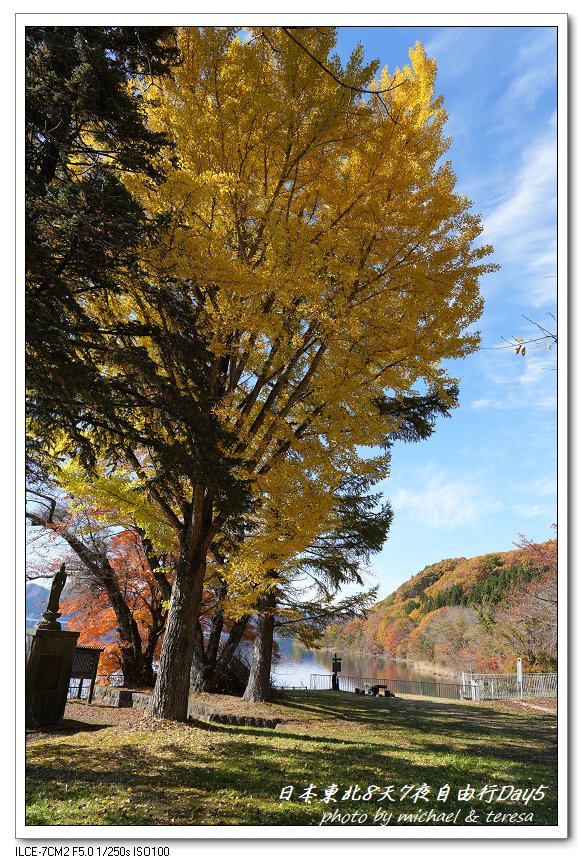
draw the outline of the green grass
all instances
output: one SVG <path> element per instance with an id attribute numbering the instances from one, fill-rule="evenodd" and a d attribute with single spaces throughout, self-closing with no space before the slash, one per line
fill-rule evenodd
<path id="1" fill-rule="evenodd" d="M 397 823 L 398 813 L 462 811 L 458 826 L 473 807 L 484 823 L 487 811 L 534 814 L 532 825 L 556 825 L 556 717 L 486 705 L 413 698 L 386 701 L 339 692 L 294 692 L 279 694 L 271 713 L 286 720 L 275 729 L 153 722 L 131 728 L 95 726 L 73 734 L 33 740 L 27 747 L 27 824 L 36 825 L 318 825 L 324 812 L 367 813 L 369 826 L 379 808 L 393 812 L 392 823 Z M 526 789 L 546 785 L 545 798 L 526 805 L 516 802 L 458 801 L 458 791 L 468 784 L 478 791 L 488 784 Z M 368 801 L 341 801 L 344 790 L 358 783 L 363 793 L 370 784 L 382 788 Z M 335 803 L 323 804 L 324 789 L 334 783 L 339 787 Z M 412 801 L 411 794 L 424 783 L 432 789 L 427 800 Z M 307 803 L 297 797 L 312 783 L 318 796 Z M 436 801 L 437 790 L 449 783 L 451 791 L 446 802 Z M 376 800 L 388 785 L 394 786 L 393 802 Z M 281 788 L 293 784 L 295 792 L 289 801 L 279 799 Z M 412 793 L 400 802 L 404 785 L 413 786 Z"/>

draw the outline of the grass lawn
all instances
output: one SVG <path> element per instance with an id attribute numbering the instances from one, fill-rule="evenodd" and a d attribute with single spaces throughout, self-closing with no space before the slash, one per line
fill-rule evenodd
<path id="1" fill-rule="evenodd" d="M 27 825 L 319 825 L 324 814 L 366 814 L 369 827 L 381 808 L 395 825 L 402 814 L 451 813 L 462 810 L 455 824 L 460 826 L 473 807 L 483 826 L 489 813 L 534 815 L 525 825 L 556 825 L 556 717 L 523 709 L 413 697 L 386 700 L 328 691 L 279 692 L 276 703 L 255 707 L 227 697 L 224 712 L 238 704 L 241 715 L 272 714 L 284 720 L 275 730 L 210 724 L 180 724 L 144 718 L 124 727 L 112 725 L 118 709 L 101 709 L 103 720 L 43 738 L 31 738 L 27 745 Z M 458 792 L 468 785 L 478 793 L 487 785 L 514 785 L 503 793 L 514 797 L 501 801 L 474 798 L 458 800 Z M 512 799 L 544 784 L 544 798 L 527 802 Z M 325 789 L 336 784 L 335 802 L 324 803 Z M 359 798 L 371 784 L 379 788 L 366 801 Z M 312 784 L 315 797 L 306 801 L 298 797 Z M 281 790 L 292 784 L 292 797 L 280 799 Z M 450 785 L 448 798 L 437 799 L 440 788 Z M 217 698 L 201 694 L 202 702 L 217 703 Z"/>

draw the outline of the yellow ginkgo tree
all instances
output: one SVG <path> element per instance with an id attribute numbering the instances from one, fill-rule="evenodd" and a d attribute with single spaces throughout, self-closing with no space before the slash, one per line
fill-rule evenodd
<path id="1" fill-rule="evenodd" d="M 187 712 L 188 680 L 210 546 L 237 510 L 235 489 L 246 488 L 250 510 L 247 550 L 267 542 L 261 524 L 277 497 L 302 499 L 301 518 L 286 518 L 279 534 L 269 534 L 270 553 L 260 559 L 269 572 L 269 555 L 281 560 L 308 543 L 325 527 L 332 492 L 346 473 L 362 470 L 361 448 L 381 446 L 399 428 L 399 417 L 382 409 L 383 401 L 432 392 L 445 400 L 453 382 L 443 366 L 444 359 L 463 357 L 477 348 L 479 336 L 468 331 L 482 313 L 478 279 L 495 266 L 485 261 L 491 249 L 474 245 L 482 227 L 467 198 L 455 191 L 455 175 L 446 159 L 445 109 L 434 93 L 435 66 L 418 43 L 410 52 L 410 64 L 391 73 L 363 63 L 362 49 L 357 49 L 344 69 L 334 53 L 334 28 L 301 29 L 301 40 L 280 28 L 251 28 L 244 40 L 234 28 L 186 27 L 177 34 L 182 60 L 162 86 L 144 92 L 150 127 L 174 139 L 174 162 L 156 188 L 129 174 L 123 180 L 158 228 L 157 241 L 143 248 L 141 266 L 151 288 L 124 291 L 91 312 L 118 323 L 112 355 L 99 359 L 103 375 L 126 388 L 134 432 L 117 451 L 109 445 L 108 458 L 123 464 L 157 505 L 176 534 L 180 548 L 152 709 L 154 715 L 184 720 Z M 146 358 L 151 379 L 129 376 L 137 356 Z M 210 443 L 197 430 L 217 430 Z M 109 443 L 116 438 L 111 426 L 103 434 Z M 127 322 L 121 339 L 119 321 Z"/>

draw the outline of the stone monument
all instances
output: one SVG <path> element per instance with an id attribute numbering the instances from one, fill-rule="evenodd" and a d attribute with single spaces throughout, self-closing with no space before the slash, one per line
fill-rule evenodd
<path id="1" fill-rule="evenodd" d="M 341 663 L 342 659 L 336 655 L 336 651 L 332 660 L 332 690 L 339 690 L 340 688 L 339 684 L 338 673 L 341 672 Z"/>
<path id="2" fill-rule="evenodd" d="M 47 607 L 41 619 L 34 628 L 26 629 L 26 727 L 40 727 L 57 725 L 62 721 L 66 703 L 73 660 L 79 632 L 64 631 L 58 621 L 60 597 L 66 581 L 66 571 L 64 563 L 53 579 Z"/>

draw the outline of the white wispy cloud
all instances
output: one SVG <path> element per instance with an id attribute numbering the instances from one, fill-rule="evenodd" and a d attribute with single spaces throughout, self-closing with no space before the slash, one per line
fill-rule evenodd
<path id="1" fill-rule="evenodd" d="M 478 410 L 485 409 L 506 409 L 509 407 L 507 401 L 499 398 L 482 398 L 471 401 L 471 407 Z"/>
<path id="2" fill-rule="evenodd" d="M 516 104 L 520 104 L 522 110 L 533 108 L 541 96 L 556 86 L 556 34 L 554 28 L 534 28 L 529 31 L 528 35 L 518 51 L 516 57 L 514 75 L 498 106 L 499 111 L 503 106 L 507 112 L 513 110 Z"/>
<path id="3" fill-rule="evenodd" d="M 435 59 L 442 78 L 450 78 L 456 76 L 463 76 L 466 69 L 473 64 L 473 54 L 472 47 L 474 46 L 471 29 L 462 27 L 444 28 L 437 31 L 433 37 L 424 43 L 424 47 L 428 57 Z"/>
<path id="4" fill-rule="evenodd" d="M 518 170 L 507 192 L 493 210 L 485 216 L 483 239 L 494 245 L 496 259 L 502 263 L 502 267 L 512 268 L 515 282 L 514 287 L 532 307 L 538 308 L 553 303 L 556 295 L 556 282 L 545 277 L 556 273 L 556 138 L 553 130 L 546 133 L 523 151 Z"/>
<path id="5" fill-rule="evenodd" d="M 509 192 L 502 200 L 498 207 L 489 214 L 486 220 L 485 227 L 489 237 L 496 242 L 503 240 L 512 244 L 521 239 L 516 237 L 516 230 L 525 221 L 531 222 L 540 212 L 540 204 L 545 203 L 545 212 L 554 211 L 556 196 L 556 146 L 555 135 L 547 133 L 532 146 L 527 147 L 522 156 L 520 168 Z"/>
<path id="6" fill-rule="evenodd" d="M 390 495 L 394 510 L 423 525 L 438 529 L 480 525 L 485 515 L 499 511 L 503 506 L 497 496 L 491 494 L 484 486 L 482 478 L 477 473 L 453 477 L 444 470 L 431 467 L 424 474 L 424 479 L 419 478 L 413 487 L 400 487 Z"/>
<path id="7" fill-rule="evenodd" d="M 535 413 L 540 417 L 542 413 L 555 413 L 557 403 L 556 380 L 556 367 L 557 357 L 555 349 L 548 351 L 543 348 L 528 348 L 525 356 L 515 357 L 513 351 L 504 344 L 500 344 L 499 349 L 482 353 L 478 361 L 483 380 L 481 388 L 482 392 L 471 401 L 471 408 L 478 411 L 495 410 L 518 412 Z M 528 339 L 527 332 L 512 334 Z"/>
<path id="8" fill-rule="evenodd" d="M 532 503 L 528 501 L 520 502 L 516 503 L 513 509 L 516 514 L 526 517 L 530 517 L 530 518 L 539 516 L 547 510 L 540 504 Z"/>
<path id="9" fill-rule="evenodd" d="M 519 385 L 526 388 L 533 386 L 537 386 L 542 383 L 546 385 L 545 390 L 547 398 L 549 394 L 548 382 L 549 376 L 548 376 L 550 364 L 556 360 L 556 354 L 549 353 L 549 357 L 545 351 L 543 354 L 539 353 L 526 356 L 524 366 L 519 376 L 518 381 Z M 553 381 L 553 386 L 550 390 L 554 393 L 554 378 Z"/>
<path id="10" fill-rule="evenodd" d="M 557 478 L 555 474 L 548 474 L 544 475 L 534 475 L 530 480 L 528 486 L 523 489 L 517 491 L 516 497 L 513 507 L 514 512 L 525 517 L 537 517 L 548 512 L 549 508 L 549 500 L 554 502 L 557 495 Z"/>
<path id="11" fill-rule="evenodd" d="M 536 497 L 555 497 L 557 492 L 557 478 L 555 474 L 547 474 L 532 478 L 531 491 L 536 493 Z"/>

